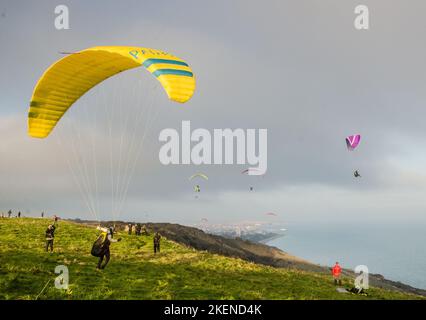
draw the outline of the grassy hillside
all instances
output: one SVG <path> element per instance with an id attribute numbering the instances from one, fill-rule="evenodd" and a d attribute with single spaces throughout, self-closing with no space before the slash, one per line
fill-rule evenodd
<path id="1" fill-rule="evenodd" d="M 44 252 L 44 231 L 51 220 L 43 219 L 18 218 L 8 219 L 0 219 L 0 299 L 35 299 L 38 294 L 40 299 L 415 299 L 421 297 L 380 289 L 370 288 L 368 297 L 338 293 L 329 276 L 321 274 L 263 266 L 236 259 L 230 258 L 186 248 L 163 238 L 161 254 L 153 255 L 152 236 L 129 236 L 125 234 L 119 234 L 123 241 L 111 245 L 111 261 L 105 270 L 100 271 L 95 269 L 97 258 L 90 256 L 91 246 L 98 233 L 92 227 L 61 221 L 55 235 L 55 250 L 53 254 Z M 68 290 L 57 290 L 52 283 L 56 276 L 54 270 L 57 265 L 65 265 L 69 267 L 70 285 Z M 351 286 L 352 280 L 345 278 L 344 283 L 347 287 Z M 42 289 L 48 283 L 44 291 L 39 296 Z"/>

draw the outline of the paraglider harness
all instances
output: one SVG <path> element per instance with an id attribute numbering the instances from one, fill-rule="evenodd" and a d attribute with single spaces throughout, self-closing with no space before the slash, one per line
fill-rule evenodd
<path id="1" fill-rule="evenodd" d="M 96 257 L 101 257 L 105 247 L 106 242 L 110 240 L 106 239 L 108 238 L 108 233 L 106 232 L 102 232 L 98 237 L 94 243 L 93 243 L 91 251 L 91 254 Z M 111 227 L 109 230 L 111 233 L 111 237 L 113 237 L 113 233 Z"/>
<path id="2" fill-rule="evenodd" d="M 48 241 L 49 241 L 54 239 L 54 233 L 56 228 L 55 224 L 52 224 L 51 226 L 50 224 L 45 233 L 46 239 Z"/>
<path id="3" fill-rule="evenodd" d="M 347 291 L 350 292 L 352 294 L 362 295 L 364 296 L 368 296 L 367 292 L 362 288 L 360 287 L 354 287 Z"/>

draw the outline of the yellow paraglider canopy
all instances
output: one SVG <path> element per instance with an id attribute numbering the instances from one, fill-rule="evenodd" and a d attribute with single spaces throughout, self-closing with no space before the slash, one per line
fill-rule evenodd
<path id="1" fill-rule="evenodd" d="M 195 178 L 196 177 L 200 177 L 206 180 L 208 180 L 208 176 L 206 174 L 202 173 L 196 173 L 192 175 L 189 178 L 189 180 L 191 180 Z"/>
<path id="2" fill-rule="evenodd" d="M 28 115 L 29 135 L 38 138 L 44 138 L 48 136 L 57 123 L 72 104 L 93 87 L 108 78 L 123 71 L 138 67 L 143 66 L 158 79 L 170 99 L 177 102 L 184 103 L 192 97 L 195 89 L 195 78 L 191 69 L 186 62 L 172 55 L 159 50 L 137 47 L 115 46 L 91 47 L 79 52 L 73 53 L 56 62 L 48 68 L 39 80 L 35 88 L 32 96 Z"/>

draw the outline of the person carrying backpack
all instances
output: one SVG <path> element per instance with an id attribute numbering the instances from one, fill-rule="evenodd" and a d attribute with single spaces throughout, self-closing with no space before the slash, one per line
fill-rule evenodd
<path id="1" fill-rule="evenodd" d="M 110 260 L 110 243 L 117 242 L 121 241 L 121 238 L 113 239 L 114 230 L 113 227 L 104 228 L 98 225 L 97 230 L 103 231 L 102 232 L 101 236 L 97 239 L 92 248 L 92 255 L 99 257 L 99 260 L 97 265 L 97 269 L 104 269 Z M 102 263 L 105 257 L 104 265 Z"/>
<path id="2" fill-rule="evenodd" d="M 54 233 L 56 229 L 56 221 L 54 224 L 50 224 L 46 230 L 45 234 L 46 240 L 46 252 L 48 252 L 50 247 L 50 251 L 52 254 L 53 250 L 54 238 Z"/>

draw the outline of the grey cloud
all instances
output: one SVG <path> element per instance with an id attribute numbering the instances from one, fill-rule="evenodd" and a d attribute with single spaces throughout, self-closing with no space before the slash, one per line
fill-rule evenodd
<path id="1" fill-rule="evenodd" d="M 382 198 L 392 198 L 394 216 L 405 204 L 414 217 L 422 209 L 421 194 L 415 191 L 424 187 L 421 166 L 409 171 L 405 145 L 411 144 L 410 157 L 421 157 L 424 137 L 425 64 L 424 59 L 426 47 L 418 38 L 425 26 L 423 15 L 425 4 L 421 1 L 402 2 L 366 1 L 371 13 L 371 30 L 359 32 L 353 28 L 353 9 L 358 3 L 354 1 L 270 1 L 262 5 L 253 1 L 218 1 L 202 4 L 197 1 L 157 2 L 126 1 L 118 3 L 66 1 L 71 11 L 71 30 L 60 32 L 53 27 L 55 1 L 29 2 L 3 1 L 1 9 L 7 10 L 7 19 L 0 19 L 0 39 L 7 44 L 2 50 L 1 69 L 0 86 L 8 89 L 1 99 L 2 140 L 0 144 L 2 181 L 0 185 L 3 207 L 46 207 L 76 215 L 85 209 L 66 163 L 66 152 L 59 152 L 55 138 L 42 142 L 26 137 L 26 113 L 33 86 L 45 68 L 60 57 L 58 51 L 72 51 L 95 45 L 126 44 L 157 47 L 174 53 L 190 62 L 197 76 L 197 92 L 189 103 L 179 107 L 168 105 L 164 95 L 158 94 L 159 107 L 164 109 L 149 134 L 133 175 L 124 216 L 133 217 L 146 211 L 163 219 L 194 220 L 203 215 L 216 216 L 221 219 L 255 217 L 258 212 L 278 209 L 297 220 L 321 214 L 336 217 L 344 210 L 366 214 L 388 212 L 390 207 L 383 204 Z M 193 128 L 268 128 L 269 169 L 266 176 L 253 182 L 240 175 L 243 166 L 162 166 L 158 160 L 158 134 L 162 128 L 179 128 L 182 120 L 190 120 Z M 121 141 L 105 139 L 104 144 L 98 144 L 99 198 L 108 212 L 109 184 L 108 149 L 112 146 L 116 151 Z M 187 177 L 195 171 L 204 171 L 212 177 L 203 188 L 203 199 L 195 203 Z M 361 146 L 353 153 L 346 152 L 344 137 L 354 133 L 362 133 Z M 136 72 L 111 83 L 126 87 L 134 85 Z M 136 107 L 129 92 L 121 89 L 124 105 L 132 111 Z M 94 90 L 75 108 L 94 101 L 99 91 Z M 362 181 L 354 181 L 351 173 L 358 168 L 363 175 Z M 59 126 L 66 139 L 73 139 L 71 131 Z M 245 192 L 251 183 L 257 188 L 254 196 Z M 81 123 L 82 130 L 95 131 L 90 125 Z M 304 206 L 306 197 L 316 205 Z M 90 150 L 90 142 L 80 148 Z"/>

